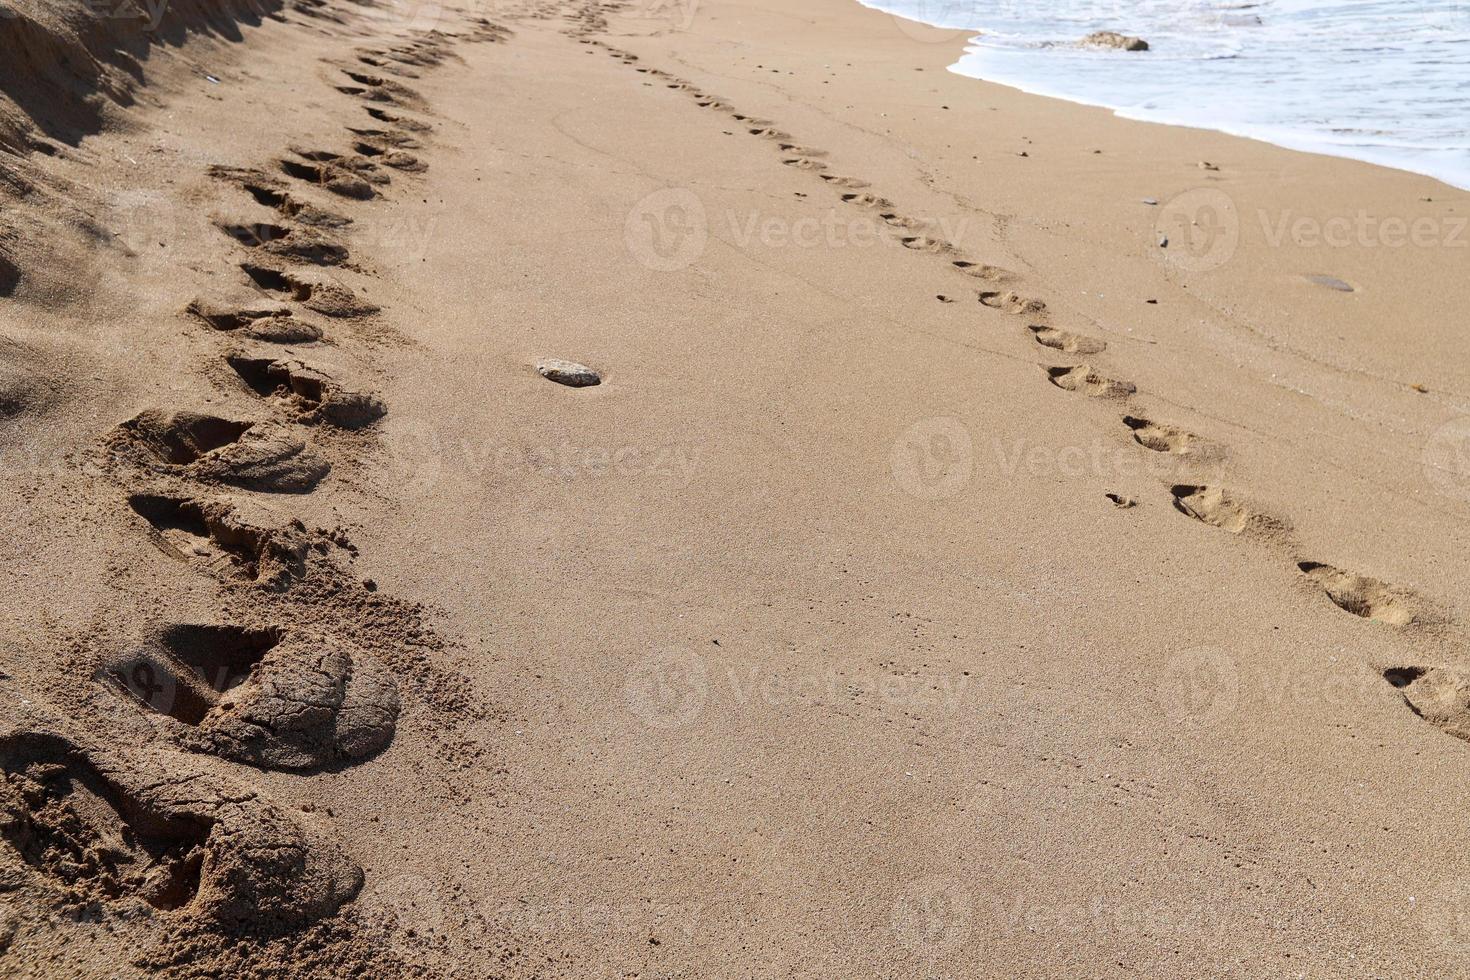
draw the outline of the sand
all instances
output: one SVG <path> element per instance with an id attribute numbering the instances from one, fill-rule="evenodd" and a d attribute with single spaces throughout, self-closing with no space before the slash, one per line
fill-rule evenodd
<path id="1" fill-rule="evenodd" d="M 1470 384 L 1463 355 L 1470 196 L 1427 178 L 1208 133 L 1135 123 L 946 73 L 965 40 L 840 0 L 442 6 L 179 4 L 129 19 L 20 0 L 0 23 L 0 52 L 28 68 L 0 77 L 0 577 L 5 649 L 0 661 L 0 966 L 16 977 L 733 977 L 1464 976 L 1470 969 L 1470 859 L 1461 854 L 1470 760 Z"/>

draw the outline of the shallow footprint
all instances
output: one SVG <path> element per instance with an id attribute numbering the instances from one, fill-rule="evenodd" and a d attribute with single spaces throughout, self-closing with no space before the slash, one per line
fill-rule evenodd
<path id="1" fill-rule="evenodd" d="M 1427 605 L 1410 591 L 1393 587 L 1373 578 L 1349 573 L 1323 563 L 1304 561 L 1298 563 L 1298 568 L 1305 576 L 1324 590 L 1331 601 L 1340 608 L 1362 618 L 1373 620 L 1396 626 L 1406 626 L 1429 618 Z"/>
<path id="2" fill-rule="evenodd" d="M 293 344 L 315 343 L 323 338 L 323 331 L 315 325 L 296 319 L 291 311 L 284 303 L 265 301 L 247 304 L 220 302 L 196 299 L 187 307 L 187 312 L 214 329 L 227 332 L 239 331 L 237 335 L 272 343 Z"/>
<path id="3" fill-rule="evenodd" d="M 836 186 L 848 189 L 860 190 L 871 186 L 869 182 L 857 178 L 828 174 L 821 174 L 821 179 Z"/>
<path id="4" fill-rule="evenodd" d="M 982 305 L 1015 315 L 1045 316 L 1047 310 L 1046 304 L 1039 300 L 1024 298 L 1013 292 L 985 291 L 978 294 L 979 301 Z"/>
<path id="5" fill-rule="evenodd" d="M 1086 355 L 1100 353 L 1106 349 L 1106 343 L 1099 339 L 1038 325 L 1028 327 L 1036 342 L 1043 346 L 1068 353 Z"/>
<path id="6" fill-rule="evenodd" d="M 1275 532 L 1281 530 L 1280 522 L 1256 512 L 1221 487 L 1182 484 L 1171 487 L 1175 510 L 1203 523 L 1219 528 L 1233 534 L 1239 534 L 1248 530 Z"/>
<path id="7" fill-rule="evenodd" d="M 1384 678 L 1401 693 L 1406 703 L 1415 714 L 1454 737 L 1470 741 L 1470 672 L 1457 668 L 1412 666 L 1391 668 L 1383 672 Z"/>
<path id="8" fill-rule="evenodd" d="M 1090 397 L 1109 398 L 1122 398 L 1133 394 L 1136 390 L 1136 386 L 1129 382 L 1112 379 L 1101 374 L 1089 365 L 1085 364 L 1074 367 L 1047 367 L 1048 378 L 1053 385 L 1064 390 L 1082 394 Z"/>
<path id="9" fill-rule="evenodd" d="M 998 283 L 1007 281 L 1015 277 L 1009 271 L 997 266 L 963 260 L 956 260 L 951 263 L 954 268 L 970 277 Z"/>
<path id="10" fill-rule="evenodd" d="M 1156 452 L 1178 455 L 1190 455 L 1204 448 L 1202 440 L 1185 430 L 1169 425 L 1158 423 L 1136 416 L 1125 416 L 1122 421 L 1132 430 L 1135 441 L 1146 448 Z"/>

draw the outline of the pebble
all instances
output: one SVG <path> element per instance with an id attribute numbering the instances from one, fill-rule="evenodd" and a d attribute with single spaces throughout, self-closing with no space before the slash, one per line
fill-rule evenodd
<path id="1" fill-rule="evenodd" d="M 579 363 L 558 359 L 543 359 L 537 363 L 536 370 L 544 377 L 557 383 L 571 387 L 586 387 L 599 385 L 601 381 L 600 375 L 592 369 Z"/>

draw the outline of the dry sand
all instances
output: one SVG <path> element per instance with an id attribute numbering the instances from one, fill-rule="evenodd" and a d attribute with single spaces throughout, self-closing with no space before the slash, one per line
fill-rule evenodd
<path id="1" fill-rule="evenodd" d="M 10 0 L 0 16 L 0 440 L 4 653 L 0 665 L 0 973 L 20 977 L 1412 977 L 1470 973 L 1470 744 L 1470 382 L 1464 356 L 1470 197 L 1428 179 L 1208 133 L 1138 124 L 948 74 L 964 39 L 837 0 L 377 7 L 327 0 L 264 7 L 177 1 L 146 35 L 139 19 Z"/>

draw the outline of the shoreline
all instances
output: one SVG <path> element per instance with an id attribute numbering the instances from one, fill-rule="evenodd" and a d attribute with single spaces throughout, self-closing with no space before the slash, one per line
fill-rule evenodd
<path id="1" fill-rule="evenodd" d="M 1060 91 L 1038 82 L 966 73 L 964 63 L 982 50 L 974 42 L 983 36 L 983 28 L 948 28 L 910 19 L 864 0 L 856 0 L 862 7 L 913 25 L 907 32 L 919 37 L 924 31 L 965 35 L 959 55 L 947 69 L 962 77 L 1008 88 L 1021 93 L 1107 111 L 1123 120 L 1218 133 L 1307 154 L 1338 158 L 1433 179 L 1449 189 L 1462 192 L 1470 191 L 1470 163 L 1459 167 L 1423 165 L 1416 166 L 1395 155 L 1395 148 L 1337 145 L 1324 135 L 1295 131 L 1265 124 L 1208 125 L 1183 117 L 1173 118 L 1169 113 L 1135 109 Z"/>

